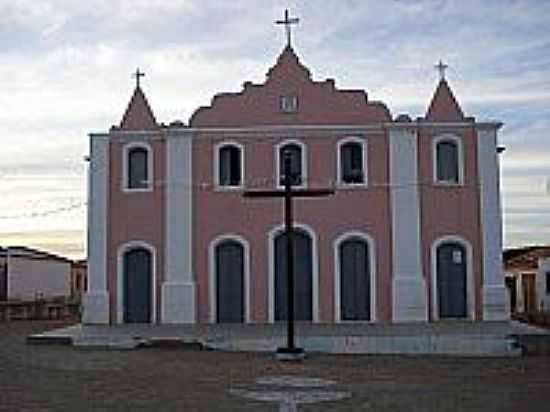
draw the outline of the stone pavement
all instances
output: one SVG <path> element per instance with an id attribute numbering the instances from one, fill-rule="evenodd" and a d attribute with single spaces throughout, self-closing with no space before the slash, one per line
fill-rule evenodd
<path id="1" fill-rule="evenodd" d="M 41 323 L 13 322 L 0 324 L 0 411 L 213 411 L 281 411 L 281 405 L 274 400 L 281 392 L 294 393 L 294 399 L 310 399 L 314 396 L 340 397 L 336 399 L 296 405 L 298 411 L 500 411 L 547 411 L 550 404 L 550 357 L 483 358 L 479 357 L 325 355 L 313 354 L 303 363 L 279 363 L 269 353 L 237 353 L 197 350 L 148 348 L 127 351 L 52 345 L 25 345 L 25 336 L 58 326 Z M 332 381 L 329 386 L 307 384 L 301 387 L 295 382 L 305 378 Z M 251 393 L 265 400 L 254 400 L 241 395 Z"/>
<path id="2" fill-rule="evenodd" d="M 550 345 L 550 335 L 548 331 L 515 322 L 482 322 L 453 321 L 449 322 L 394 324 L 390 325 L 361 323 L 322 324 L 297 323 L 297 343 L 302 346 L 309 352 L 340 354 L 435 354 L 477 356 L 519 356 L 521 352 L 515 335 L 531 335 L 536 334 L 547 335 Z M 276 347 L 284 345 L 286 329 L 284 322 L 273 325 L 265 324 L 228 324 L 167 325 L 131 324 L 104 326 L 78 325 L 31 336 L 32 341 L 56 341 L 72 343 L 77 346 L 99 346 L 131 349 L 140 346 L 154 346 L 158 344 L 177 343 L 197 344 L 212 349 L 229 351 L 272 352 Z"/>

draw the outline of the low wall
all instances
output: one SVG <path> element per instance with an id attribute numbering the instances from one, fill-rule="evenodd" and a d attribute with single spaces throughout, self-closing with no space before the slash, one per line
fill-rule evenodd
<path id="1" fill-rule="evenodd" d="M 0 302 L 0 321 L 33 320 L 55 320 L 80 321 L 80 302 L 74 300 L 56 299 L 54 300 L 18 301 L 14 301 Z"/>

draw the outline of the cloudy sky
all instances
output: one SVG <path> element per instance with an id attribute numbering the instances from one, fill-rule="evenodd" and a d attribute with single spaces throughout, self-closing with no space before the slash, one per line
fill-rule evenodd
<path id="1" fill-rule="evenodd" d="M 259 0 L 89 0 L 85 2 L 64 0 L 0 0 L 0 118 L 2 146 L 0 153 L 0 245 L 32 245 L 73 257 L 84 257 L 86 184 L 84 156 L 88 153 L 88 132 L 104 131 L 121 118 L 135 83 L 130 74 L 139 66 L 146 73 L 143 86 L 159 121 L 187 120 L 195 108 L 208 103 L 215 92 L 239 90 L 245 79 L 260 83 L 284 45 L 284 31 L 273 24 L 287 6 L 302 20 L 294 32 L 294 47 L 315 78 L 335 77 L 338 87 L 366 88 L 371 99 L 385 101 L 394 115 L 405 111 L 416 117 L 423 114 L 439 78 L 432 65 L 441 58 L 451 66 L 446 75 L 465 112 L 482 120 L 503 120 L 499 143 L 508 148 L 502 158 L 505 245 L 509 246 L 550 242 L 550 29 L 550 1 L 510 1 L 500 0 L 468 1 L 404 0 L 384 1 L 342 0 L 307 1 Z"/>

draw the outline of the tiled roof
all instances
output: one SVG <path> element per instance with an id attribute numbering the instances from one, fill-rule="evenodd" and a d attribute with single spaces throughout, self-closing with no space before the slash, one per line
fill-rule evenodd
<path id="1" fill-rule="evenodd" d="M 503 254 L 504 264 L 506 270 L 520 269 L 525 270 L 536 270 L 538 267 L 538 259 L 541 258 L 550 257 L 550 246 L 530 246 L 522 248 L 505 250 Z"/>

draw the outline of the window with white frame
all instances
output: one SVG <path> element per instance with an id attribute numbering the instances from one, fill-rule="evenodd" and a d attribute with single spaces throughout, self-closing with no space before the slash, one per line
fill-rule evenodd
<path id="1" fill-rule="evenodd" d="M 434 158 L 434 180 L 436 183 L 451 184 L 461 184 L 463 180 L 462 149 L 461 143 L 459 139 L 453 136 L 437 138 L 434 142 L 434 148 L 433 152 Z"/>
<path id="2" fill-rule="evenodd" d="M 304 172 L 304 153 L 303 148 L 300 144 L 292 142 L 281 145 L 278 149 L 278 179 L 279 185 L 283 186 L 285 183 L 285 157 L 290 156 L 290 173 L 291 185 L 299 186 L 304 184 L 305 179 Z"/>
<path id="3" fill-rule="evenodd" d="M 148 145 L 138 144 L 140 145 L 132 145 L 125 147 L 124 162 L 124 189 L 130 191 L 136 191 L 151 190 L 151 185 L 152 165 L 151 150 Z"/>
<path id="4" fill-rule="evenodd" d="M 236 144 L 228 143 L 217 147 L 217 182 L 218 186 L 227 187 L 238 187 L 242 186 L 243 172 L 242 147 Z"/>
<path id="5" fill-rule="evenodd" d="M 348 138 L 338 143 L 338 179 L 339 183 L 347 185 L 360 185 L 366 183 L 365 156 L 365 143 L 362 139 L 356 138 Z"/>

